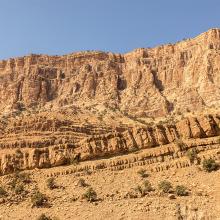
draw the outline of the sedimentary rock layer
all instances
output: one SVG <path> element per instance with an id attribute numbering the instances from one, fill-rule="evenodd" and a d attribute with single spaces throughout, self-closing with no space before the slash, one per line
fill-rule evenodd
<path id="1" fill-rule="evenodd" d="M 177 153 L 184 154 L 194 140 L 205 140 L 205 138 L 216 137 L 220 135 L 220 117 L 217 110 L 220 105 L 220 29 L 212 29 L 194 38 L 185 40 L 174 44 L 169 44 L 153 48 L 139 49 L 126 54 L 117 54 L 101 52 L 82 52 L 61 56 L 31 55 L 0 62 L 0 173 L 5 174 L 20 170 L 51 167 L 126 154 L 149 149 L 149 156 L 156 155 L 156 160 L 165 154 L 172 157 Z M 164 117 L 161 123 L 145 123 L 145 119 L 153 119 L 159 117 Z M 117 123 L 123 117 L 127 123 L 123 124 Z M 176 120 L 167 120 L 172 117 Z M 182 114 L 182 117 L 174 117 Z M 106 120 L 102 121 L 104 116 Z"/>
<path id="2" fill-rule="evenodd" d="M 163 155 L 163 148 L 165 151 L 167 145 L 172 143 L 176 146 L 173 153 L 180 151 L 186 152 L 188 145 L 183 144 L 184 141 L 194 140 L 211 137 L 220 136 L 220 115 L 207 115 L 199 117 L 184 118 L 176 123 L 172 123 L 156 124 L 153 126 L 136 127 L 124 129 L 107 127 L 98 129 L 92 126 L 77 126 L 71 121 L 50 121 L 46 117 L 38 118 L 36 114 L 35 121 L 30 120 L 29 117 L 16 120 L 13 121 L 13 128 L 11 124 L 5 125 L 5 129 L 2 132 L 0 142 L 0 162 L 1 166 L 0 170 L 2 174 L 10 173 L 19 170 L 38 168 L 45 168 L 73 163 L 88 160 L 125 154 L 146 149 L 151 149 L 155 148 L 154 154 Z M 157 151 L 155 147 L 160 146 L 162 147 Z"/>

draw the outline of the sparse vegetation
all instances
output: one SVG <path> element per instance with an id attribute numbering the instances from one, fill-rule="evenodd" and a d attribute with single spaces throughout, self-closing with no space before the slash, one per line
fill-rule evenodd
<path id="1" fill-rule="evenodd" d="M 26 173 L 24 173 L 16 172 L 13 177 L 13 179 L 16 179 L 14 180 L 22 182 L 26 184 L 27 184 L 31 182 L 30 174 Z"/>
<path id="2" fill-rule="evenodd" d="M 83 195 L 83 199 L 84 198 L 89 202 L 93 202 L 97 200 L 97 194 L 94 190 L 94 189 L 90 187 Z"/>
<path id="3" fill-rule="evenodd" d="M 53 219 L 49 217 L 44 214 L 42 214 L 35 220 L 51 220 Z"/>
<path id="4" fill-rule="evenodd" d="M 80 178 L 77 184 L 77 185 L 81 187 L 85 187 L 88 186 L 88 185 L 83 178 Z"/>
<path id="5" fill-rule="evenodd" d="M 142 197 L 146 195 L 151 191 L 153 191 L 153 188 L 151 184 L 147 179 L 145 182 L 144 180 L 143 186 L 138 185 L 135 189 L 135 191 L 139 193 L 141 196 Z"/>
<path id="6" fill-rule="evenodd" d="M 3 197 L 7 195 L 7 194 L 6 190 L 2 187 L 0 187 L 0 197 Z"/>
<path id="7" fill-rule="evenodd" d="M 177 146 L 180 150 L 183 150 L 185 148 L 185 144 L 182 139 L 177 139 L 175 142 Z"/>
<path id="8" fill-rule="evenodd" d="M 16 149 L 15 154 L 16 152 L 16 157 L 18 158 L 22 158 L 23 155 L 20 149 Z"/>
<path id="9" fill-rule="evenodd" d="M 38 191 L 34 193 L 34 196 L 33 194 L 31 198 L 32 206 L 35 207 L 39 207 L 44 206 L 47 202 L 48 201 L 47 197 L 43 194 L 40 192 Z"/>
<path id="10" fill-rule="evenodd" d="M 163 181 L 161 181 L 158 186 L 160 190 L 161 190 L 165 193 L 169 193 L 171 191 L 172 187 L 172 185 L 169 181 L 165 180 Z"/>
<path id="11" fill-rule="evenodd" d="M 188 192 L 186 187 L 182 185 L 177 185 L 175 189 L 175 192 L 177 196 L 187 196 L 188 194 Z"/>
<path id="12" fill-rule="evenodd" d="M 132 146 L 129 150 L 129 152 L 136 152 L 138 149 L 138 147 L 136 146 Z M 121 125 L 122 125 L 122 124 L 121 123 Z"/>
<path id="13" fill-rule="evenodd" d="M 195 163 L 194 162 L 197 158 L 197 153 L 195 149 L 192 149 L 188 150 L 186 154 L 189 159 L 191 163 Z"/>
<path id="14" fill-rule="evenodd" d="M 92 173 L 92 171 L 90 170 L 85 170 L 85 174 L 87 175 L 91 175 Z"/>
<path id="15" fill-rule="evenodd" d="M 80 155 L 75 155 L 69 158 L 69 164 L 78 165 L 80 161 Z"/>
<path id="16" fill-rule="evenodd" d="M 141 186 L 139 184 L 134 190 L 139 193 L 142 195 L 140 196 L 144 196 L 145 195 Z"/>
<path id="17" fill-rule="evenodd" d="M 52 178 L 47 179 L 47 187 L 52 190 L 56 188 L 57 188 L 57 186 L 55 182 L 55 178 L 51 177 Z"/>
<path id="18" fill-rule="evenodd" d="M 70 164 L 77 165 L 79 164 L 79 162 L 75 157 L 71 157 L 73 158 L 70 158 Z"/>
<path id="19" fill-rule="evenodd" d="M 143 184 L 144 184 L 144 187 L 145 191 L 149 192 L 154 190 L 153 189 L 153 188 L 151 184 L 148 180 L 145 180 Z"/>
<path id="20" fill-rule="evenodd" d="M 140 169 L 137 173 L 143 178 L 149 177 L 148 176 L 148 174 L 147 174 L 145 169 Z"/>
<path id="21" fill-rule="evenodd" d="M 16 194 L 23 194 L 21 193 L 25 192 L 24 185 L 23 184 L 19 184 L 15 186 L 14 190 Z"/>
<path id="22" fill-rule="evenodd" d="M 219 166 L 214 159 L 205 159 L 203 162 L 203 169 L 208 172 L 214 171 L 218 169 Z"/>
<path id="23" fill-rule="evenodd" d="M 11 190 L 12 190 L 16 193 L 14 194 L 23 194 L 28 192 L 25 189 L 25 184 L 29 184 L 31 181 L 30 175 L 26 173 L 20 173 L 18 172 L 9 177 L 11 178 L 9 183 L 7 184 L 10 186 Z"/>

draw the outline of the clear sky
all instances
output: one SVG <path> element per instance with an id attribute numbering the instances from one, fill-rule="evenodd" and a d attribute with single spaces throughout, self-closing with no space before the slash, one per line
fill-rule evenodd
<path id="1" fill-rule="evenodd" d="M 21 56 L 33 53 L 40 53 L 53 55 L 70 53 L 75 51 L 88 50 L 100 50 L 124 53 L 140 47 L 152 47 L 159 44 L 168 43 L 173 43 L 184 38 L 194 37 L 200 33 L 214 27 L 220 27 L 220 0 L 0 0 L 0 59 Z"/>

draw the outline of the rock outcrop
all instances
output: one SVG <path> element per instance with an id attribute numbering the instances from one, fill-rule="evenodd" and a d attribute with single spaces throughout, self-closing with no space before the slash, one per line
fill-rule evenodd
<path id="1" fill-rule="evenodd" d="M 116 156 L 149 149 L 158 159 L 165 155 L 170 157 L 179 152 L 183 153 L 191 146 L 190 141 L 220 136 L 220 118 L 218 110 L 220 103 L 220 29 L 212 29 L 195 38 L 172 44 L 165 45 L 154 48 L 141 49 L 125 54 L 116 54 L 101 52 L 83 52 L 62 56 L 32 55 L 0 62 L 0 174 L 6 174 L 19 170 L 54 167 L 98 158 Z M 146 123 L 142 120 L 152 118 L 163 117 L 162 122 Z M 114 123 L 122 118 L 133 123 L 126 124 Z M 175 120 L 165 120 L 171 116 L 176 116 Z M 170 151 L 169 144 L 177 146 Z M 184 146 L 183 141 L 189 143 Z M 103 122 L 103 117 L 108 118 Z M 182 118 L 178 116 L 182 114 Z"/>
<path id="2" fill-rule="evenodd" d="M 219 71 L 220 65 L 220 29 L 212 29 L 204 33 L 193 39 L 188 39 L 175 44 L 170 44 L 148 49 L 138 49 L 132 52 L 125 54 L 118 54 L 99 52 L 83 52 L 62 56 L 32 55 L 0 62 L 0 111 L 6 113 L 12 109 L 28 109 L 32 107 L 59 109 L 61 107 L 73 104 L 78 106 L 89 105 L 100 103 L 106 103 L 115 108 L 128 112 L 133 115 L 152 116 L 163 116 L 173 112 L 181 112 L 199 110 L 205 107 L 215 106 L 219 107 L 220 93 L 219 85 L 220 81 Z"/>
<path id="3" fill-rule="evenodd" d="M 85 125 L 80 127 L 75 125 L 73 121 L 69 120 L 52 120 L 45 117 L 41 117 L 36 114 L 32 121 L 29 116 L 19 119 L 14 119 L 12 123 L 5 124 L 5 128 L 1 131 L 0 148 L 0 173 L 5 174 L 20 170 L 38 168 L 45 168 L 69 164 L 89 160 L 126 154 L 143 150 L 154 149 L 154 154 L 161 156 L 164 154 L 164 149 L 166 155 L 172 155 L 176 152 L 186 152 L 191 145 L 190 141 L 215 137 L 220 135 L 220 115 L 206 115 L 199 117 L 184 118 L 176 123 L 164 122 L 164 124 L 156 124 L 153 126 L 136 126 L 132 128 L 123 129 L 110 127 L 97 128 L 92 126 Z M 166 150 L 170 143 L 176 146 L 173 151 Z M 184 142 L 188 142 L 185 146 Z"/>

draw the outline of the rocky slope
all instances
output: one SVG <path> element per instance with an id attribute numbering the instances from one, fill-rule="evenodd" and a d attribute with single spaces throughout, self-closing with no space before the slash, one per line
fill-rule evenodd
<path id="1" fill-rule="evenodd" d="M 92 159 L 98 159 L 104 157 L 115 156 L 145 149 L 151 152 L 148 156 L 149 158 L 152 152 L 151 149 L 159 156 L 167 155 L 171 156 L 175 153 L 179 151 L 183 153 L 192 147 L 190 142 L 203 140 L 208 145 L 207 141 L 209 137 L 217 137 L 216 141 L 211 143 L 219 144 L 220 140 L 218 137 L 220 134 L 220 115 L 205 115 L 202 117 L 194 117 L 182 119 L 176 123 L 172 123 L 164 122 L 164 124 L 156 124 L 153 126 L 137 126 L 130 128 L 94 127 L 93 125 L 76 125 L 72 120 L 66 120 L 50 119 L 46 117 L 41 117 L 35 113 L 35 117 L 31 116 L 14 119 L 12 122 L 5 125 L 1 132 L 0 147 L 1 158 L 0 163 L 0 170 L 2 174 L 10 173 L 19 170 L 38 168 L 46 168 L 69 164 L 77 160 L 77 162 Z M 188 143 L 188 145 L 182 144 L 183 140 Z M 169 144 L 174 145 L 169 150 Z M 164 147 L 157 149 L 158 146 Z"/>
<path id="2" fill-rule="evenodd" d="M 68 164 L 76 161 L 82 161 L 107 157 L 179 142 L 185 140 L 206 138 L 220 135 L 220 116 L 218 110 L 220 103 L 220 29 L 212 29 L 196 37 L 173 44 L 164 45 L 154 48 L 138 49 L 125 55 L 100 52 L 84 52 L 61 56 L 32 55 L 0 62 L 0 111 L 1 115 L 0 128 L 0 173 L 5 174 L 20 170 L 39 168 L 46 168 Z"/>
<path id="3" fill-rule="evenodd" d="M 126 54 L 115 54 L 95 51 L 75 53 L 62 56 L 31 55 L 0 62 L 0 206 L 0 219 L 33 219 L 45 211 L 49 216 L 57 216 L 63 219 L 147 219 L 218 219 L 220 208 L 217 204 L 220 198 L 219 171 L 208 173 L 203 170 L 202 163 L 207 159 L 214 159 L 217 164 L 220 160 L 220 29 L 212 29 L 194 38 L 185 40 L 174 44 L 163 45 L 155 48 L 138 49 Z M 177 196 L 174 192 L 162 194 L 158 189 L 158 182 L 169 179 L 175 185 L 185 184 L 189 193 L 188 197 Z M 99 200 L 90 204 L 81 198 L 84 190 L 76 184 L 82 176 L 97 191 Z M 153 184 L 153 189 L 145 195 L 130 195 L 138 184 L 145 183 L 138 176 L 140 166 L 149 175 L 147 180 Z M 48 195 L 49 207 L 33 208 L 30 200 L 37 189 Z M 59 186 L 52 191 L 47 189 L 45 181 L 48 178 L 55 178 Z M 31 181 L 18 180 L 24 173 L 31 175 Z"/>
<path id="4" fill-rule="evenodd" d="M 62 56 L 31 55 L 0 62 L 0 110 L 6 114 L 12 109 L 17 109 L 19 110 L 33 108 L 58 109 L 63 106 L 74 105 L 81 106 L 98 104 L 102 103 L 106 105 L 137 116 L 163 116 L 173 112 L 181 112 L 199 110 L 205 107 L 215 106 L 219 106 L 220 91 L 219 88 L 220 78 L 219 74 L 220 62 L 220 29 L 212 29 L 192 39 L 188 39 L 175 44 L 171 44 L 160 46 L 155 48 L 139 49 L 126 54 L 116 54 L 100 52 L 83 52 Z"/>

